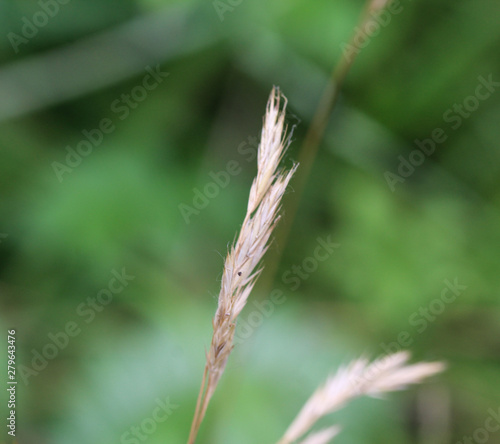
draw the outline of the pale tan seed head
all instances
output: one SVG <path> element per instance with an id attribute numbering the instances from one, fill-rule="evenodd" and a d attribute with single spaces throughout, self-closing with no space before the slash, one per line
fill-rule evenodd
<path id="1" fill-rule="evenodd" d="M 259 265 L 269 246 L 271 235 L 279 219 L 279 212 L 282 198 L 297 167 L 296 165 L 288 170 L 280 169 L 279 165 L 289 145 L 289 139 L 286 135 L 285 114 L 286 100 L 275 86 L 270 95 L 263 124 L 261 139 L 258 150 L 257 174 L 251 186 L 246 214 L 236 241 L 230 249 L 225 261 L 218 301 L 218 305 L 213 322 L 213 335 L 210 347 L 206 355 L 206 368 L 188 443 L 193 443 L 209 402 L 225 369 L 228 358 L 232 350 L 237 318 L 243 309 L 262 269 Z"/>
<path id="2" fill-rule="evenodd" d="M 406 364 L 410 356 L 408 352 L 399 352 L 374 361 L 370 365 L 367 359 L 361 358 L 352 362 L 346 367 L 342 367 L 333 375 L 328 378 L 325 384 L 317 389 L 305 404 L 278 444 L 287 444 L 292 443 L 301 438 L 322 417 L 338 410 L 354 398 L 364 395 L 376 397 L 394 391 L 403 389 L 409 385 L 419 383 L 426 378 L 444 370 L 445 366 L 439 362 L 427 362 L 410 365 Z"/>

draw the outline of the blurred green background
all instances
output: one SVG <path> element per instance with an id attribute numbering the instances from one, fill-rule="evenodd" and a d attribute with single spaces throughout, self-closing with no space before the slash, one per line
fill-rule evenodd
<path id="1" fill-rule="evenodd" d="M 17 443 L 32 444 L 184 443 L 187 439 L 211 332 L 224 256 L 243 219 L 249 188 L 256 169 L 254 155 L 271 85 L 279 85 L 289 101 L 288 122 L 296 127 L 285 165 L 295 161 L 326 82 L 354 30 L 363 1 L 282 1 L 44 0 L 0 3 L 0 154 L 0 281 L 2 338 L 14 327 L 17 340 Z M 273 305 L 263 316 L 251 301 L 241 317 L 239 339 L 203 424 L 198 442 L 220 444 L 275 443 L 306 399 L 334 368 L 363 354 L 374 358 L 401 347 L 411 350 L 415 359 L 447 361 L 448 371 L 427 384 L 383 399 L 359 399 L 321 424 L 339 423 L 344 430 L 335 443 L 458 443 L 468 436 L 475 442 L 500 442 L 500 431 L 483 432 L 487 419 L 500 408 L 500 279 L 498 255 L 500 244 L 500 57 L 500 6 L 496 0 L 398 1 L 397 12 L 378 19 L 378 34 L 364 43 L 342 89 L 306 185 L 288 239 L 273 244 L 265 262 L 267 268 L 251 300 L 263 303 L 274 289 L 283 292 L 284 303 Z M 416 143 L 434 136 L 440 127 L 441 138 L 432 154 L 423 156 Z M 340 244 L 323 260 L 313 259 L 320 238 Z M 5 389 L 0 395 L 2 419 L 8 414 Z M 287 205 L 301 194 L 292 183 Z M 237 164 L 238 175 L 219 174 Z M 8 442 L 4 418 L 0 442 Z M 0 357 L 2 368 L 7 366 L 6 346 Z M 151 419 L 166 404 L 157 422 Z"/>

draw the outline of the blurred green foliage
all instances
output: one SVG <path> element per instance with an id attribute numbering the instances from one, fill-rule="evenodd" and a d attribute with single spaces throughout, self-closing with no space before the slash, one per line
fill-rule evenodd
<path id="1" fill-rule="evenodd" d="M 4 36 L 0 41 L 0 283 L 2 332 L 16 328 L 18 373 L 17 400 L 18 443 L 46 444 L 179 443 L 186 441 L 200 382 L 225 252 L 241 223 L 255 166 L 253 157 L 269 90 L 276 83 L 288 98 L 290 125 L 298 123 L 287 163 L 295 160 L 324 86 L 351 35 L 364 3 L 360 1 L 262 1 L 220 2 L 145 0 L 1 2 L 0 23 Z M 337 366 L 363 353 L 373 357 L 404 345 L 419 359 L 447 360 L 449 370 L 433 382 L 383 400 L 361 399 L 324 423 L 340 423 L 344 430 L 337 440 L 342 443 L 456 443 L 483 427 L 491 409 L 499 411 L 500 321 L 498 248 L 500 244 L 500 93 L 494 85 L 487 98 L 473 99 L 483 79 L 500 82 L 500 7 L 497 1 L 444 0 L 440 2 L 406 0 L 360 51 L 332 115 L 286 245 L 273 244 L 269 257 L 283 257 L 251 297 L 263 302 L 273 288 L 283 291 L 286 298 L 234 351 L 200 433 L 199 443 L 241 444 L 275 442 L 312 391 Z M 189 204 L 232 160 L 242 169 L 187 221 L 179 206 Z M 325 261 L 320 261 L 295 288 L 285 276 L 313 255 L 319 237 L 341 244 Z M 122 270 L 134 278 L 102 304 L 96 298 Z M 431 138 L 438 127 L 446 136 L 431 155 L 416 155 L 417 142 Z M 83 131 L 94 133 L 105 118 L 114 128 L 89 149 Z M 91 151 L 58 176 L 54 162 L 67 166 L 68 147 Z M 148 66 L 169 75 L 149 91 L 142 87 Z M 167 400 L 173 405 L 165 421 L 149 423 L 156 407 Z M 445 281 L 467 287 L 443 303 Z M 423 161 L 406 177 L 397 171 L 411 158 Z M 63 345 L 45 363 L 55 336 Z M 256 309 L 250 302 L 242 318 L 243 327 Z M 78 333 L 70 337 L 60 333 L 76 325 Z M 134 425 L 147 434 L 131 439 Z M 44 25 L 43 4 L 53 8 Z M 500 432 L 492 432 L 488 442 L 499 442 Z M 3 390 L 0 412 L 8 414 Z M 399 177 L 390 187 L 387 171 Z M 1 352 L 0 363 L 6 368 L 6 353 Z"/>

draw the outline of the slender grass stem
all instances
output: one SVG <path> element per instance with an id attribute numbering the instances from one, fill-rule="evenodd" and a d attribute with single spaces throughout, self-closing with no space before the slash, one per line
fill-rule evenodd
<path id="1" fill-rule="evenodd" d="M 278 247 L 270 252 L 266 276 L 261 285 L 267 288 L 272 284 L 280 262 L 283 251 L 287 243 L 304 191 L 330 116 L 338 99 L 343 83 L 356 59 L 357 51 L 349 56 L 342 55 L 329 77 L 310 125 L 305 136 L 298 155 L 298 163 L 302 166 L 293 179 L 294 193 L 286 198 L 283 205 L 286 218 L 277 231 L 275 236 Z M 349 43 L 349 47 L 355 47 L 358 39 L 363 32 L 370 34 L 365 30 L 367 22 L 371 19 L 373 13 L 383 8 L 389 2 L 385 0 L 367 0 Z"/>
<path id="2" fill-rule="evenodd" d="M 199 392 L 193 419 L 188 440 L 188 444 L 194 444 L 200 424 L 203 419 L 204 413 L 202 414 L 200 410 L 201 404 L 204 397 L 206 382 L 208 371 L 208 367 L 206 364 L 205 367 Z"/>

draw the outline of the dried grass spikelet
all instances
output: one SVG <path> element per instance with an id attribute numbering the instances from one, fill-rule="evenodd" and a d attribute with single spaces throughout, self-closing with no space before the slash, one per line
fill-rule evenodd
<path id="1" fill-rule="evenodd" d="M 338 410 L 354 398 L 364 395 L 375 397 L 380 396 L 385 393 L 404 389 L 407 385 L 419 383 L 426 378 L 444 370 L 444 364 L 437 362 L 426 362 L 410 365 L 406 364 L 410 356 L 408 352 L 399 352 L 379 359 L 369 364 L 368 360 L 364 358 L 353 361 L 346 367 L 341 367 L 336 374 L 329 377 L 324 385 L 317 389 L 315 393 L 308 400 L 290 426 L 278 444 L 289 444 L 297 441 L 322 417 Z M 324 430 L 311 436 L 300 444 L 307 444 L 315 443 L 327 444 L 339 429 L 333 428 Z"/>
<path id="2" fill-rule="evenodd" d="M 213 322 L 213 335 L 210 347 L 206 357 L 206 365 L 188 443 L 194 443 L 198 429 L 205 414 L 209 402 L 225 369 L 228 357 L 232 350 L 237 317 L 244 307 L 262 268 L 257 268 L 269 245 L 270 236 L 279 218 L 280 203 L 289 182 L 296 169 L 296 165 L 287 171 L 279 168 L 279 164 L 290 142 L 290 138 L 286 136 L 285 114 L 286 102 L 280 107 L 281 95 L 278 88 L 274 87 L 270 95 L 264 120 L 260 144 L 258 150 L 258 171 L 251 187 L 246 215 L 238 237 L 228 254 L 225 261 L 217 309 Z"/>

